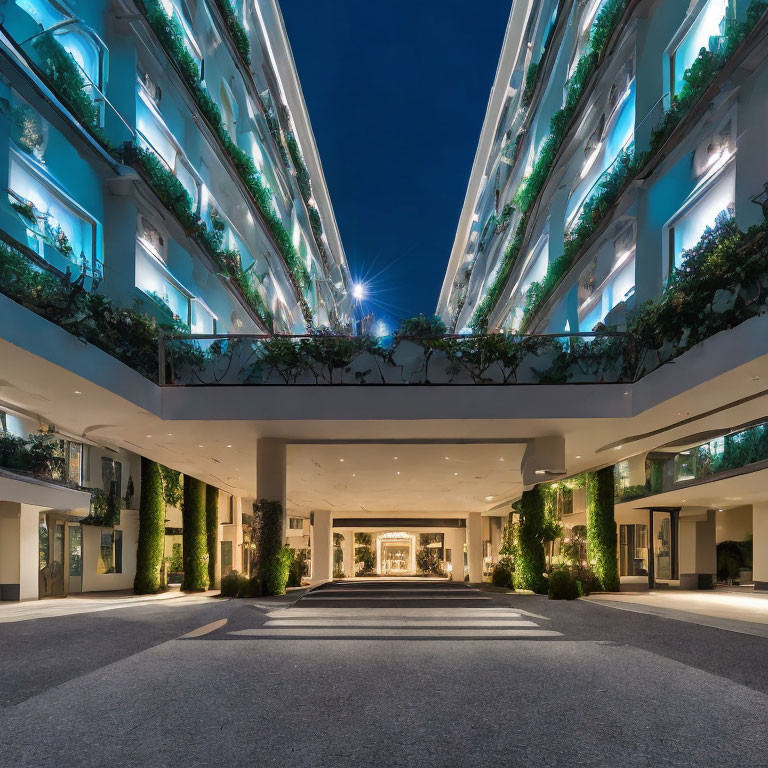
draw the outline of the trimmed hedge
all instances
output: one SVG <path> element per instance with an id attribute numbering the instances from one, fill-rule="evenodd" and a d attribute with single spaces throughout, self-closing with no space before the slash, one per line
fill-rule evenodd
<path id="1" fill-rule="evenodd" d="M 216 578 L 218 540 L 218 508 L 219 490 L 216 486 L 206 485 L 206 534 L 208 558 L 208 579 L 211 587 L 215 586 Z"/>
<path id="2" fill-rule="evenodd" d="M 140 494 L 136 576 L 134 582 L 134 593 L 139 594 L 155 593 L 161 590 L 160 573 L 164 544 L 165 524 L 165 505 L 161 472 L 159 464 L 142 456 L 141 461 L 141 489 Z"/>
<path id="3" fill-rule="evenodd" d="M 518 506 L 520 517 L 517 541 L 518 547 L 515 562 L 514 584 L 516 589 L 527 589 L 542 594 L 547 591 L 547 583 L 544 574 L 546 567 L 545 553 L 543 544 L 545 523 L 544 495 L 540 486 L 536 486 L 532 490 L 524 491 Z"/>
<path id="4" fill-rule="evenodd" d="M 552 600 L 576 600 L 579 596 L 579 584 L 567 567 L 554 569 L 550 574 L 548 580 L 548 598 Z"/>
<path id="5" fill-rule="evenodd" d="M 620 583 L 618 568 L 617 529 L 614 514 L 614 467 L 610 466 L 587 474 L 586 491 L 587 523 L 587 556 L 602 589 L 608 591 L 619 591 Z"/>
<path id="6" fill-rule="evenodd" d="M 206 484 L 196 478 L 184 475 L 184 494 L 182 511 L 183 521 L 183 559 L 184 573 L 181 589 L 185 591 L 205 591 L 208 586 L 206 520 Z"/>

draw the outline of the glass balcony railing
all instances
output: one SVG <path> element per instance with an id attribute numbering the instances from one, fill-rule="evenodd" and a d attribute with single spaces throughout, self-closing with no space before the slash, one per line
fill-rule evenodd
<path id="1" fill-rule="evenodd" d="M 501 334 L 486 336 L 437 336 L 433 338 L 348 336 L 317 334 L 309 336 L 160 336 L 161 384 L 189 386 L 220 384 L 237 385 L 362 385 L 476 384 L 493 385 L 533 384 L 621 383 L 633 380 L 632 345 L 623 333 L 606 333 L 554 336 L 516 336 Z"/>

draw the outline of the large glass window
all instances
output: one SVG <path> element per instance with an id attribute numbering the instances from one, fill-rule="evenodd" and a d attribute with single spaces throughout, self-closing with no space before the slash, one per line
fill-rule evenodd
<path id="1" fill-rule="evenodd" d="M 677 95 L 682 88 L 684 83 L 683 77 L 686 70 L 691 66 L 698 56 L 702 48 L 714 52 L 720 51 L 724 41 L 724 36 L 726 29 L 729 0 L 708 0 L 701 9 L 688 30 L 673 52 L 670 62 L 670 92 Z"/>
<path id="2" fill-rule="evenodd" d="M 102 574 L 111 574 L 122 573 L 122 548 L 123 532 L 119 530 L 107 529 L 109 530 L 102 529 L 101 536 L 99 555 L 97 563 L 97 573 Z"/>
<path id="3" fill-rule="evenodd" d="M 203 73 L 203 61 L 201 52 L 192 31 L 192 27 L 191 18 L 184 0 L 160 0 L 160 5 L 167 16 L 175 21 L 180 29 L 182 34 L 182 41 L 185 47 L 197 64 L 202 77 Z"/>
<path id="4" fill-rule="evenodd" d="M 669 228 L 669 267 L 680 267 L 686 257 L 686 252 L 696 246 L 707 228 L 714 228 L 720 215 L 732 216 L 735 212 L 735 166 L 732 162 L 715 180 L 708 184 L 704 191 L 694 195 L 691 203 L 685 207 L 682 213 Z"/>
<path id="5" fill-rule="evenodd" d="M 63 272 L 69 271 L 77 274 L 78 270 L 90 275 L 102 277 L 103 269 L 101 262 L 97 257 L 95 221 L 79 209 L 24 159 L 11 151 L 9 173 L 9 201 L 27 229 L 28 245 L 44 259 Z"/>

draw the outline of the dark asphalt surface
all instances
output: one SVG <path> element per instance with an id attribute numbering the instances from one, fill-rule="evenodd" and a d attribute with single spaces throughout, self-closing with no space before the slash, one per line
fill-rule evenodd
<path id="1" fill-rule="evenodd" d="M 290 608 L 290 600 L 211 600 L 185 604 L 183 599 L 82 615 L 0 624 L 0 766 L 201 766 L 220 765 L 344 767 L 349 766 L 699 766 L 768 765 L 768 639 L 590 604 L 468 589 L 460 585 L 411 581 L 346 583 L 311 592 Z M 223 625 L 199 637 L 179 639 L 194 629 L 225 620 Z"/>

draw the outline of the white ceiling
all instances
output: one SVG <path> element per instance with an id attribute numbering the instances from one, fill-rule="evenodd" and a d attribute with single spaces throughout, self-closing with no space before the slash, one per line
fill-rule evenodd
<path id="1" fill-rule="evenodd" d="M 482 511 L 522 491 L 520 467 L 525 444 L 383 444 L 335 444 L 289 445 L 287 459 L 288 508 L 296 513 L 328 508 L 335 513 L 386 512 L 421 513 L 440 512 L 447 516 L 457 512 Z"/>

